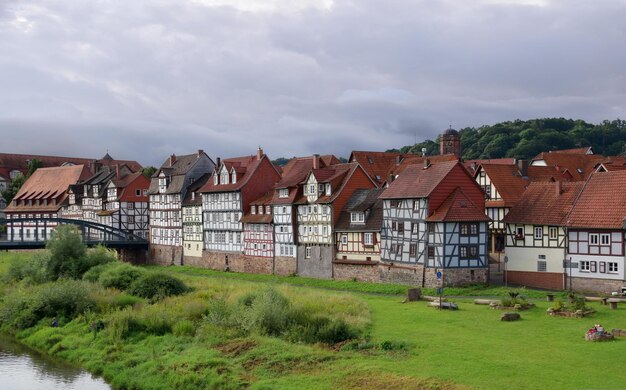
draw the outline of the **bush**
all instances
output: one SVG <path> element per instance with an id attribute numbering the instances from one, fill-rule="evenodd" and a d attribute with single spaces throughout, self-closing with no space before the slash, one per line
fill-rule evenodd
<path id="1" fill-rule="evenodd" d="M 195 332 L 195 327 L 193 322 L 189 320 L 182 320 L 178 322 L 172 327 L 172 333 L 176 336 L 194 336 Z"/>
<path id="2" fill-rule="evenodd" d="M 98 280 L 99 284 L 106 288 L 115 288 L 122 291 L 128 290 L 132 284 L 143 275 L 147 272 L 137 267 L 125 263 L 115 262 L 117 263 L 108 264 L 101 270 Z"/>
<path id="3" fill-rule="evenodd" d="M 134 282 L 132 284 L 128 291 L 130 294 L 152 300 L 157 300 L 169 296 L 176 295 L 180 295 L 189 291 L 189 288 L 180 280 L 167 274 L 159 273 L 146 273 Z"/>
<path id="4" fill-rule="evenodd" d="M 90 297 L 89 286 L 82 282 L 70 280 L 63 280 L 57 282 L 45 284 L 27 294 L 18 290 L 6 296 L 0 310 L 0 321 L 19 329 L 31 327 L 44 318 L 57 318 L 61 322 L 68 321 L 96 307 L 95 301 Z"/>
<path id="5" fill-rule="evenodd" d="M 5 280 L 10 281 L 16 281 L 25 280 L 34 284 L 40 284 L 49 280 L 49 276 L 47 273 L 47 264 L 50 258 L 47 253 L 36 253 L 31 257 L 23 259 L 19 258 L 13 260 L 10 265 L 7 273 L 5 276 Z"/>
<path id="6" fill-rule="evenodd" d="M 83 260 L 84 266 L 86 271 L 96 266 L 102 265 L 110 263 L 117 262 L 117 253 L 113 250 L 109 249 L 102 245 L 99 245 L 94 248 L 90 250 L 88 250 Z"/>
<path id="7" fill-rule="evenodd" d="M 351 339 L 356 337 L 357 335 L 343 320 L 334 320 L 324 317 L 302 317 L 300 323 L 295 325 L 290 331 L 289 338 L 292 341 L 308 343 L 319 343 L 334 344 Z"/>
<path id="8" fill-rule="evenodd" d="M 110 262 L 109 264 L 102 264 L 91 268 L 83 274 L 83 279 L 92 283 L 98 283 L 100 276 L 104 270 L 105 270 L 111 266 Z"/>

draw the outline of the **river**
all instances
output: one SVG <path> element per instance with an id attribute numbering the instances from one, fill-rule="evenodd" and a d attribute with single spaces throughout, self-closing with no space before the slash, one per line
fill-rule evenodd
<path id="1" fill-rule="evenodd" d="M 101 379 L 93 377 L 90 373 L 46 356 L 20 344 L 8 336 L 0 335 L 0 390 L 104 390 L 109 390 L 110 386 Z"/>

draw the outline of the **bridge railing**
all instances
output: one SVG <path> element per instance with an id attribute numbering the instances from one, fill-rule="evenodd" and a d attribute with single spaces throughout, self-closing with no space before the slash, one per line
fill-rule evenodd
<path id="1" fill-rule="evenodd" d="M 147 245 L 147 240 L 128 231 L 93 222 L 75 219 L 59 218 L 55 217 L 51 218 L 30 218 L 22 218 L 0 219 L 0 226 L 6 226 L 6 239 L 0 242 L 0 246 L 4 243 L 15 245 L 17 244 L 32 245 L 36 243 L 45 244 L 46 241 L 51 238 L 52 230 L 60 225 L 69 224 L 77 226 L 80 229 L 83 241 L 89 245 L 101 243 L 108 246 L 111 244 L 128 244 Z"/>

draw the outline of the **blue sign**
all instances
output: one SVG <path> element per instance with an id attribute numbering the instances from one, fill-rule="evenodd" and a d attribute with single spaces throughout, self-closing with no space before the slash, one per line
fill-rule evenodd
<path id="1" fill-rule="evenodd" d="M 440 271 L 439 270 L 436 274 L 437 279 L 441 279 L 442 277 L 442 272 Z"/>

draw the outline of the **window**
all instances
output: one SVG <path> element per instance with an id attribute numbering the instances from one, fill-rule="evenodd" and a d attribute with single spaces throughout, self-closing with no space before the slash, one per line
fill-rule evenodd
<path id="1" fill-rule="evenodd" d="M 580 271 L 585 272 L 589 272 L 590 270 L 590 261 L 580 261 L 579 265 L 580 269 Z"/>
<path id="2" fill-rule="evenodd" d="M 417 198 L 414 202 L 413 207 L 415 211 L 419 211 L 420 209 L 420 200 L 418 199 Z"/>
<path id="3" fill-rule="evenodd" d="M 271 214 L 271 206 L 267 205 L 269 206 L 266 206 L 266 214 L 269 214 L 267 215 Z"/>
<path id="4" fill-rule="evenodd" d="M 535 226 L 537 227 L 534 227 L 534 238 L 537 239 L 542 239 L 543 237 L 543 227 L 539 226 Z"/>
<path id="5" fill-rule="evenodd" d="M 557 239 L 558 237 L 558 228 L 556 227 L 549 227 L 549 238 L 552 239 Z"/>
<path id="6" fill-rule="evenodd" d="M 399 208 L 400 206 L 400 200 L 391 200 L 390 203 L 390 207 L 393 208 Z"/>
<path id="7" fill-rule="evenodd" d="M 428 258 L 432 258 L 431 259 L 435 257 L 435 250 L 434 246 L 428 246 Z"/>
<path id="8" fill-rule="evenodd" d="M 469 256 L 473 258 L 478 257 L 478 246 L 476 245 L 470 245 L 469 248 Z"/>
<path id="9" fill-rule="evenodd" d="M 331 186 L 330 184 L 326 184 L 326 195 L 329 196 L 331 195 Z"/>
<path id="10" fill-rule="evenodd" d="M 427 225 L 428 233 L 435 233 L 435 224 L 433 223 L 428 223 Z"/>
<path id="11" fill-rule="evenodd" d="M 590 261 L 590 272 L 595 272 L 593 273 L 597 272 L 597 262 L 595 261 Z"/>
<path id="12" fill-rule="evenodd" d="M 364 245 L 369 246 L 370 246 L 374 245 L 373 234 L 374 233 L 364 233 L 363 240 Z"/>
<path id="13" fill-rule="evenodd" d="M 460 228 L 460 234 L 464 236 L 471 235 L 477 235 L 478 233 L 478 225 L 475 223 L 461 223 Z"/>
<path id="14" fill-rule="evenodd" d="M 310 195 L 314 195 L 316 194 L 315 187 L 317 187 L 313 184 L 312 183 L 309 187 L 309 193 Z"/>
<path id="15" fill-rule="evenodd" d="M 279 198 L 287 198 L 289 194 L 289 192 L 287 188 L 284 188 L 279 190 Z"/>
<path id="16" fill-rule="evenodd" d="M 459 249 L 459 257 L 462 258 L 467 258 L 467 246 L 460 246 Z"/>
<path id="17" fill-rule="evenodd" d="M 404 233 L 404 222 L 399 222 L 397 223 L 398 235 L 403 235 Z"/>
<path id="18" fill-rule="evenodd" d="M 390 254 L 395 254 L 397 250 L 397 244 L 391 244 L 390 247 Z"/>
<path id="19" fill-rule="evenodd" d="M 409 245 L 409 255 L 411 256 L 415 256 L 417 252 L 417 244 L 413 243 Z"/>
<path id="20" fill-rule="evenodd" d="M 309 259 L 310 257 L 311 259 L 311 248 L 310 246 L 306 246 L 305 249 L 305 258 Z"/>
<path id="21" fill-rule="evenodd" d="M 611 273 L 617 273 L 618 271 L 618 263 L 616 262 L 608 262 L 608 272 Z"/>
<path id="22" fill-rule="evenodd" d="M 343 245 L 347 245 L 348 243 L 348 238 L 347 234 L 342 234 L 341 237 L 341 244 Z"/>
<path id="23" fill-rule="evenodd" d="M 134 209 L 134 203 L 132 202 L 128 202 L 127 204 L 127 208 L 130 209 Z"/>
<path id="24" fill-rule="evenodd" d="M 286 207 L 282 207 L 282 213 L 285 214 L 286 212 Z"/>
<path id="25" fill-rule="evenodd" d="M 610 234 L 600 234 L 600 245 L 601 245 L 605 246 L 610 245 Z"/>
<path id="26" fill-rule="evenodd" d="M 482 187 L 485 195 L 485 199 L 491 199 L 491 187 L 490 185 L 486 185 Z"/>
<path id="27" fill-rule="evenodd" d="M 411 223 L 411 232 L 415 234 L 418 233 L 419 224 L 417 223 Z"/>
<path id="28" fill-rule="evenodd" d="M 232 183 L 236 183 L 237 181 L 237 176 L 235 171 L 233 170 L 231 174 L 231 179 Z"/>
<path id="29" fill-rule="evenodd" d="M 136 196 L 141 196 L 141 189 L 136 189 Z"/>
<path id="30" fill-rule="evenodd" d="M 256 214 L 256 207 L 257 206 L 253 205 L 251 207 L 251 214 Z"/>
<path id="31" fill-rule="evenodd" d="M 547 262 L 545 261 L 537 261 L 537 271 L 540 272 L 546 272 L 547 270 Z"/>
<path id="32" fill-rule="evenodd" d="M 351 222 L 354 223 L 364 223 L 364 213 L 362 212 L 352 212 L 351 215 Z"/>
<path id="33" fill-rule="evenodd" d="M 220 184 L 228 184 L 229 182 L 229 175 L 227 171 L 225 171 L 221 173 L 220 178 Z"/>
<path id="34" fill-rule="evenodd" d="M 516 227 L 516 231 L 515 238 L 519 240 L 524 238 L 524 227 Z"/>
<path id="35" fill-rule="evenodd" d="M 596 232 L 595 234 L 589 234 L 589 244 L 594 245 L 598 245 L 599 243 L 599 236 Z"/>

